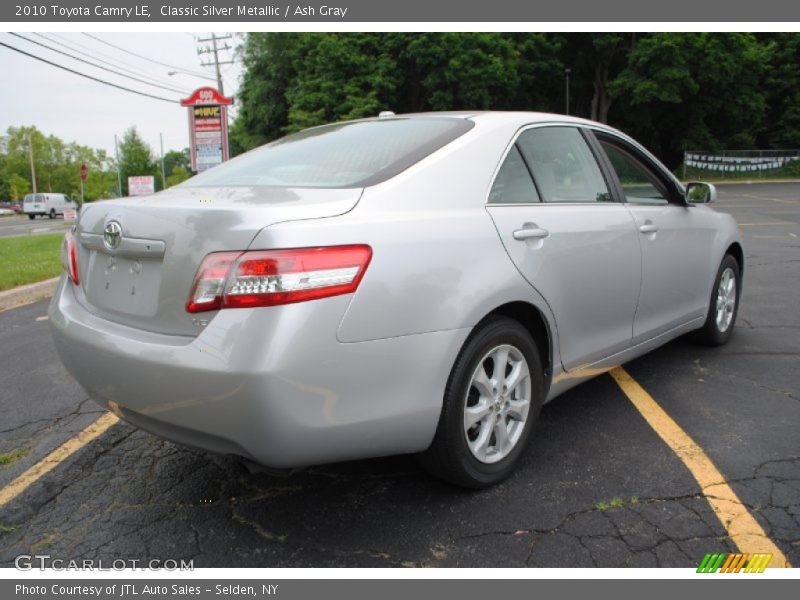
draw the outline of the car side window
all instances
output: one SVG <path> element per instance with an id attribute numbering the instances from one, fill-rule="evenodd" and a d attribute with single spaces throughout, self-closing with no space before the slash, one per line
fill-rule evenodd
<path id="1" fill-rule="evenodd" d="M 523 204 L 539 202 L 540 200 L 529 171 L 523 160 L 518 149 L 514 144 L 506 157 L 498 172 L 489 195 L 489 203 L 496 204 Z"/>
<path id="2" fill-rule="evenodd" d="M 627 152 L 614 144 L 601 140 L 600 142 L 619 180 L 626 202 L 640 204 L 654 204 L 659 205 L 668 204 L 667 196 L 662 186 L 658 181 L 657 177 L 636 159 Z"/>
<path id="3" fill-rule="evenodd" d="M 574 127 L 555 126 L 530 129 L 523 132 L 518 139 L 517 144 L 526 163 L 530 169 L 543 202 L 609 202 L 613 199 L 594 155 L 580 131 Z"/>

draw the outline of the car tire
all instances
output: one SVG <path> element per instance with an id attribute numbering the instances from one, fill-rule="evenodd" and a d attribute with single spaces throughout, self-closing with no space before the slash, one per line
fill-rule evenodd
<path id="1" fill-rule="evenodd" d="M 741 270 L 737 259 L 728 253 L 723 259 L 716 275 L 712 291 L 706 320 L 702 328 L 693 333 L 692 340 L 703 345 L 719 346 L 728 342 L 734 328 L 739 306 L 739 302 L 741 291 Z"/>
<path id="2" fill-rule="evenodd" d="M 28 216 L 30 220 L 34 220 L 35 219 L 35 215 L 33 214 L 28 214 Z"/>
<path id="3" fill-rule="evenodd" d="M 56 218 L 56 213 L 54 209 L 51 209 L 51 210 L 48 215 L 51 220 Z"/>
<path id="4" fill-rule="evenodd" d="M 451 483 L 467 488 L 478 489 L 494 485 L 509 476 L 515 468 L 530 439 L 532 431 L 544 400 L 544 379 L 542 365 L 536 344 L 530 334 L 519 322 L 506 317 L 492 316 L 480 323 L 465 342 L 452 368 L 446 387 L 438 426 L 431 446 L 419 456 L 420 462 L 431 473 Z M 498 377 L 495 365 L 501 363 L 506 355 L 502 376 Z M 469 427 L 467 418 L 476 422 Z"/>

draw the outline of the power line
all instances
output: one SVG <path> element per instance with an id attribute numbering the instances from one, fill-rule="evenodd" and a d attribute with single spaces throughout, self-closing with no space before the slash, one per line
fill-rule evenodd
<path id="1" fill-rule="evenodd" d="M 125 77 L 143 84 L 173 92 L 188 95 L 189 92 L 177 88 L 165 86 L 132 76 L 92 62 L 69 53 L 57 49 L 19 34 L 12 32 L 8 32 L 12 35 L 31 43 L 68 57 L 72 59 L 91 66 L 114 74 L 123 77 Z"/>
<path id="2" fill-rule="evenodd" d="M 173 81 L 147 71 L 134 67 L 129 63 L 124 62 L 119 59 L 100 52 L 97 49 L 86 46 L 72 40 L 67 40 L 63 37 L 51 32 L 49 35 L 38 33 L 33 34 L 39 37 L 75 52 L 88 56 L 97 61 L 134 75 L 146 77 L 152 80 L 168 85 L 172 85 Z M 105 60 L 99 57 L 104 57 L 110 60 Z M 183 91 L 180 93 L 189 93 Z"/>
<path id="3" fill-rule="evenodd" d="M 2 46 L 29 57 L 52 66 L 71 73 L 94 81 L 99 83 L 125 91 L 150 98 L 171 103 L 178 103 L 178 101 L 154 95 L 129 88 L 83 73 L 35 55 L 10 45 L 4 42 L 0 41 L 0 46 Z"/>
<path id="4" fill-rule="evenodd" d="M 100 42 L 119 51 L 121 51 L 146 61 L 180 71 L 182 71 L 204 77 L 209 76 L 205 73 L 196 72 L 162 62 L 120 47 L 89 33 L 84 32 L 83 35 Z"/>

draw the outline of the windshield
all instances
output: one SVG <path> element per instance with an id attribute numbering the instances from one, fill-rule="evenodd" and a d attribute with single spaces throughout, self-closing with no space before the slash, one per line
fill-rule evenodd
<path id="1" fill-rule="evenodd" d="M 182 185 L 211 187 L 236 186 L 328 187 L 340 188 L 361 187 L 381 182 L 399 173 L 471 129 L 474 124 L 467 119 L 440 117 L 413 117 L 349 122 L 312 128 L 280 139 L 249 152 L 189 179 Z"/>

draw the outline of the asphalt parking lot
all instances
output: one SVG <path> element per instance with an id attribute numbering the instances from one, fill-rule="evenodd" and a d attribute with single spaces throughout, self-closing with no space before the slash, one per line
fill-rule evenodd
<path id="1" fill-rule="evenodd" d="M 749 552 L 733 543 L 730 523 L 723 523 L 686 465 L 656 433 L 608 374 L 578 387 L 546 406 L 521 468 L 505 483 L 480 493 L 460 491 L 430 478 L 407 456 L 318 467 L 288 478 L 250 474 L 234 460 L 183 448 L 118 423 L 65 459 L 0 508 L 0 566 L 12 566 L 16 555 L 42 553 L 65 559 L 193 559 L 195 567 L 422 566 L 566 567 L 587 566 L 695 567 L 707 552 Z M 800 565 L 800 184 L 722 185 L 716 209 L 733 213 L 743 231 L 746 256 L 743 299 L 736 330 L 728 346 L 712 349 L 677 340 L 624 368 L 707 454 L 751 516 L 792 565 Z M 0 455 L 22 448 L 25 455 L 0 468 L 0 496 L 5 486 L 103 414 L 60 367 L 48 330 L 46 301 L 0 313 Z"/>

